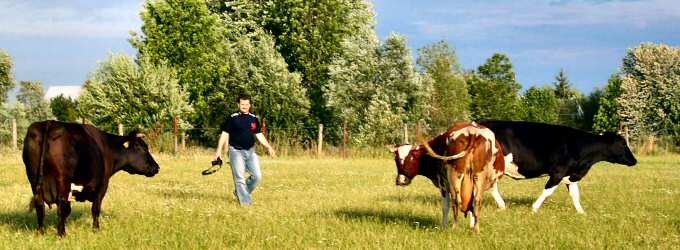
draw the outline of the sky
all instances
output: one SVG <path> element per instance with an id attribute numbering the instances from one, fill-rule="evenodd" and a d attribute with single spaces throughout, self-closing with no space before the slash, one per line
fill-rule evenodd
<path id="1" fill-rule="evenodd" d="M 546 0 L 542 1 L 520 0 L 451 1 L 447 0 L 372 0 L 376 15 L 376 32 L 382 41 L 392 32 L 405 35 L 415 57 L 417 49 L 445 39 L 455 49 L 463 69 L 474 69 L 495 53 L 503 53 L 511 59 L 518 80 L 524 88 L 551 84 L 560 69 L 564 69 L 573 86 L 586 94 L 597 88 L 602 88 L 610 76 L 617 72 L 628 49 L 638 46 L 642 42 L 662 43 L 680 47 L 680 1 L 674 0 Z M 0 0 L 0 48 L 8 51 L 14 62 L 14 75 L 17 80 L 41 80 L 46 87 L 57 85 L 80 85 L 97 66 L 97 62 L 105 60 L 109 52 L 123 52 L 135 56 L 135 50 L 129 45 L 130 31 L 139 31 L 142 22 L 138 16 L 144 1 L 134 0 L 106 1 L 68 1 L 64 0 L 42 1 Z"/>

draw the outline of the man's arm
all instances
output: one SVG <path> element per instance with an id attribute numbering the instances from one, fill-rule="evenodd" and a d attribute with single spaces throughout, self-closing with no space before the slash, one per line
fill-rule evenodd
<path id="1" fill-rule="evenodd" d="M 228 148 L 229 134 L 223 131 L 222 130 L 218 143 L 217 148 L 214 159 L 212 160 L 214 160 L 220 157 L 222 153 L 224 148 Z"/>
<path id="2" fill-rule="evenodd" d="M 257 133 L 255 135 L 257 139 L 267 150 L 270 156 L 276 156 L 275 150 L 274 150 L 268 142 L 267 140 L 262 133 Z"/>

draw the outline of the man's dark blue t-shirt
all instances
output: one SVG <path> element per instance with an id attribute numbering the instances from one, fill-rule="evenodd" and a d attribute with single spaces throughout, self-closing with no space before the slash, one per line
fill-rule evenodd
<path id="1" fill-rule="evenodd" d="M 229 134 L 229 145 L 237 149 L 249 149 L 254 146 L 255 140 L 254 134 L 261 133 L 261 128 L 259 120 L 256 116 L 250 113 L 244 113 L 238 112 L 231 115 L 221 126 L 221 130 Z"/>

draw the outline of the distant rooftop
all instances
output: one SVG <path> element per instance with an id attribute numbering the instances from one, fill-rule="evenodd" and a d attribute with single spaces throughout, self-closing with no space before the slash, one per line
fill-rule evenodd
<path id="1" fill-rule="evenodd" d="M 45 99 L 49 100 L 62 94 L 66 97 L 70 97 L 71 99 L 75 99 L 79 96 L 81 92 L 82 86 L 76 85 L 64 85 L 62 86 L 50 86 L 47 90 L 45 95 Z"/>

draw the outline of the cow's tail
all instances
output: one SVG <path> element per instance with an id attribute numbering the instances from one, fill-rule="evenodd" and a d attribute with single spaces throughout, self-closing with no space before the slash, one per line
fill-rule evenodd
<path id="1" fill-rule="evenodd" d="M 49 131 L 50 121 L 46 121 L 41 136 L 40 158 L 39 159 L 37 173 L 36 181 L 33 183 L 36 183 L 36 192 L 32 198 L 29 204 L 29 210 L 33 210 L 37 205 L 45 202 L 44 191 L 43 187 L 44 171 L 45 154 L 47 150 L 47 138 L 48 138 L 47 134 Z"/>
<path id="2" fill-rule="evenodd" d="M 467 159 L 465 171 L 464 171 L 461 182 L 460 194 L 461 200 L 460 206 L 460 210 L 465 213 L 472 210 L 472 206 L 475 194 L 474 191 L 474 177 L 472 163 L 472 157 L 468 157 Z"/>

